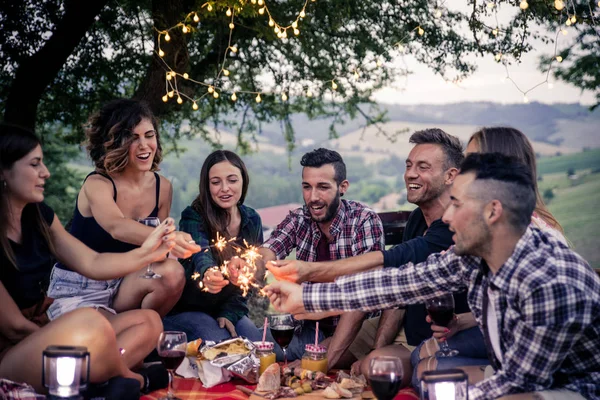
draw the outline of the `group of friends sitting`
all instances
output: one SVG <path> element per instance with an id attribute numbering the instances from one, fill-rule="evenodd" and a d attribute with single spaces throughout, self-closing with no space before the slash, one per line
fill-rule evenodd
<path id="1" fill-rule="evenodd" d="M 522 398 L 569 399 L 600 398 L 600 280 L 587 263 L 570 248 L 560 225 L 545 206 L 537 188 L 535 152 L 524 134 L 513 128 L 483 128 L 471 136 L 465 154 L 459 139 L 437 128 L 412 133 L 404 177 L 408 201 L 416 205 L 406 225 L 402 243 L 385 250 L 383 225 L 376 212 L 358 202 L 342 198 L 349 188 L 344 161 L 336 151 L 321 148 L 305 154 L 301 159 L 304 206 L 289 213 L 265 242 L 259 213 L 244 204 L 250 180 L 242 159 L 233 152 L 221 149 L 210 154 L 201 166 L 198 195 L 182 213 L 178 230 L 170 216 L 172 184 L 157 172 L 162 156 L 158 122 L 145 102 L 123 99 L 108 103 L 90 117 L 86 126 L 87 150 L 95 168 L 84 181 L 77 198 L 69 233 L 44 201 L 44 187 L 50 174 L 44 163 L 41 142 L 33 132 L 12 125 L 0 124 L 0 300 L 4 307 L 0 317 L 0 377 L 30 384 L 41 393 L 42 351 L 49 345 L 86 346 L 90 354 L 90 383 L 101 383 L 118 376 L 137 380 L 143 393 L 166 386 L 169 377 L 162 366 L 143 367 L 162 330 L 184 331 L 189 339 L 217 341 L 240 335 L 259 342 L 263 334 L 248 317 L 247 299 L 238 286 L 238 272 L 246 261 L 236 256 L 235 247 L 250 245 L 259 247 L 258 278 L 267 268 L 277 280 L 265 289 L 276 309 L 294 313 L 300 324 L 287 351 L 288 360 L 301 359 L 305 344 L 314 343 L 318 319 L 318 340 L 327 347 L 328 368 L 347 368 L 367 376 L 370 358 L 383 355 L 398 357 L 403 365 L 403 386 L 416 385 L 423 371 L 458 367 L 468 372 L 471 399 L 496 398 L 527 392 Z M 436 326 L 428 316 L 423 302 L 444 292 L 454 293 L 456 316 L 447 327 Z M 440 341 L 460 352 L 458 357 L 436 357 Z M 155 229 L 137 221 L 154 216 L 162 222 Z M 221 250 L 213 245 L 218 236 L 233 244 Z M 156 279 L 143 279 L 144 270 L 151 263 Z M 227 274 L 213 267 L 227 264 Z M 282 349 L 275 347 L 279 361 L 283 359 Z M 285 260 L 294 250 L 295 260 Z"/>

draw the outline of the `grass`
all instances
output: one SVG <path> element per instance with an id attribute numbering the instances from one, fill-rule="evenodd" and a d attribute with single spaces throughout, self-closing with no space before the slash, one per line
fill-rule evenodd
<path id="1" fill-rule="evenodd" d="M 545 179 L 545 174 L 550 174 L 562 172 L 565 174 L 572 167 L 578 174 L 581 169 L 587 169 L 596 170 L 600 168 L 600 149 L 589 151 L 556 157 L 547 157 L 539 159 L 537 165 L 538 175 L 542 175 Z"/>
<path id="2" fill-rule="evenodd" d="M 593 268 L 600 268 L 600 248 L 598 238 L 600 234 L 600 195 L 600 174 L 587 174 L 581 177 L 577 184 L 572 185 L 565 174 L 559 173 L 544 177 L 544 181 L 540 182 L 540 188 L 543 194 L 543 188 L 553 187 L 555 197 L 549 202 L 549 209 L 565 230 L 565 235 L 572 244 L 575 251 L 588 261 Z"/>

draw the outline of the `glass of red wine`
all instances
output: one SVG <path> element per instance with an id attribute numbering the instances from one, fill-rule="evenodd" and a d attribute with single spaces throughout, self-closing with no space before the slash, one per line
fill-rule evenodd
<path id="1" fill-rule="evenodd" d="M 156 217 L 146 217 L 148 218 L 143 218 L 136 220 L 139 222 L 147 226 L 156 227 L 160 225 L 160 219 Z M 157 279 L 162 277 L 161 275 L 153 271 L 152 264 L 149 264 L 145 270 L 144 274 L 140 275 L 142 278 L 149 279 Z"/>
<path id="2" fill-rule="evenodd" d="M 185 357 L 187 344 L 187 338 L 185 332 L 175 331 L 165 331 L 160 334 L 158 341 L 157 348 L 158 355 L 161 359 L 163 364 L 169 373 L 169 386 L 167 396 L 160 399 L 161 400 L 181 400 L 175 396 L 174 385 L 174 376 L 173 372 L 177 369 Z"/>
<path id="3" fill-rule="evenodd" d="M 291 314 L 271 314 L 269 317 L 269 324 L 271 333 L 275 341 L 279 344 L 283 351 L 284 359 L 284 365 L 287 365 L 287 356 L 286 351 L 293 338 L 295 327 L 294 320 Z"/>
<path id="4" fill-rule="evenodd" d="M 394 398 L 400 389 L 403 373 L 402 365 L 400 359 L 396 357 L 380 356 L 371 359 L 369 367 L 369 379 L 372 391 L 378 400 L 390 400 Z"/>
<path id="5" fill-rule="evenodd" d="M 450 292 L 443 295 L 426 301 L 426 308 L 429 315 L 433 322 L 434 323 L 439 326 L 447 327 L 454 318 L 454 297 Z M 458 350 L 449 348 L 447 340 L 439 342 L 440 346 L 440 350 L 436 352 L 436 356 L 441 357 L 453 357 L 459 354 Z"/>

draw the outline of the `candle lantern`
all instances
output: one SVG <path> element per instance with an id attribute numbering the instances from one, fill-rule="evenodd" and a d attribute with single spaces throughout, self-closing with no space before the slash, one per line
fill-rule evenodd
<path id="1" fill-rule="evenodd" d="M 447 369 L 449 370 L 429 371 L 424 372 L 421 379 L 421 400 L 467 400 L 468 396 L 468 376 L 464 371 L 457 369 Z"/>
<path id="2" fill-rule="evenodd" d="M 54 346 L 49 346 L 43 351 L 42 376 L 42 385 L 48 389 L 50 399 L 80 399 L 80 391 L 86 389 L 89 377 L 90 357 L 86 347 L 76 346 Z"/>

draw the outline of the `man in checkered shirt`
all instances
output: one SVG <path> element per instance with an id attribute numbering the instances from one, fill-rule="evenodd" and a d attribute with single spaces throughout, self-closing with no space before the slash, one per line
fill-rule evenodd
<path id="1" fill-rule="evenodd" d="M 600 399 L 600 279 L 586 261 L 554 237 L 530 225 L 531 214 L 535 205 L 535 195 L 530 173 L 524 165 L 509 157 L 493 153 L 468 155 L 451 190 L 452 201 L 443 218 L 453 232 L 456 245 L 444 254 L 434 254 L 423 263 L 415 265 L 409 263 L 400 268 L 379 270 L 338 278 L 334 283 L 297 285 L 286 282 L 277 282 L 267 288 L 272 302 L 279 309 L 295 313 L 315 312 L 327 310 L 371 310 L 418 302 L 467 286 L 469 305 L 485 336 L 489 355 L 495 370 L 493 375 L 469 387 L 469 400 L 492 399 L 523 392 L 519 399 Z"/>
<path id="2" fill-rule="evenodd" d="M 302 189 L 305 206 L 292 211 L 277 227 L 259 250 L 263 262 L 286 258 L 295 248 L 296 259 L 304 261 L 326 261 L 350 257 L 377 250 L 384 250 L 384 238 L 382 222 L 376 213 L 359 202 L 341 199 L 349 185 L 346 175 L 346 168 L 342 158 L 336 151 L 320 148 L 304 155 L 299 163 L 303 166 L 302 175 Z M 315 332 L 313 321 L 303 324 L 301 335 L 294 338 L 287 351 L 288 360 L 300 359 L 304 351 L 304 344 L 314 343 Z M 341 318 L 331 317 L 321 321 L 321 329 L 320 340 L 332 335 L 337 324 L 354 324 L 356 319 L 365 317 L 362 312 L 343 314 Z"/>

